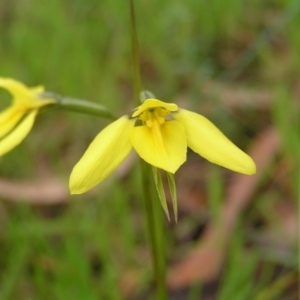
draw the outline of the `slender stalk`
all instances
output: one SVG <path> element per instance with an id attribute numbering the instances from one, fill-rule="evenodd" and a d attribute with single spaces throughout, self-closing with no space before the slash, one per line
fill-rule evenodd
<path id="1" fill-rule="evenodd" d="M 56 100 L 56 103 L 51 104 L 46 106 L 42 111 L 42 112 L 54 109 L 60 109 L 93 115 L 115 120 L 116 118 L 106 107 L 97 103 L 85 100 L 62 96 L 58 94 L 50 92 L 46 92 L 41 95 L 41 97 L 46 98 L 51 98 Z"/>
<path id="2" fill-rule="evenodd" d="M 132 56 L 133 75 L 134 89 L 134 94 L 135 106 L 139 106 L 140 105 L 140 101 L 139 97 L 140 93 L 142 90 L 140 74 L 139 50 L 136 26 L 134 9 L 134 5 L 133 0 L 129 0 L 130 12 L 130 30 L 131 34 Z"/>
<path id="3" fill-rule="evenodd" d="M 154 191 L 153 183 L 150 177 L 152 173 L 150 169 L 150 166 L 143 162 L 142 163 L 142 187 L 144 195 L 146 211 L 148 232 L 149 236 L 152 255 L 153 268 L 157 291 L 157 295 L 156 299 L 161 300 L 167 300 L 166 275 L 165 252 L 164 235 L 164 231 L 162 215 L 162 210 L 158 203 L 160 203 L 158 199 L 153 199 Z M 134 94 L 135 106 L 140 106 L 140 95 L 142 91 L 141 83 L 140 70 L 139 53 L 138 40 L 137 36 L 133 0 L 129 0 L 130 10 L 130 22 L 131 36 L 132 54 L 133 74 Z M 142 102 L 145 99 L 141 99 Z"/>
<path id="4" fill-rule="evenodd" d="M 72 98 L 68 97 L 69 98 L 62 98 L 60 102 L 59 103 L 60 108 L 77 112 L 85 113 L 95 115 L 102 117 L 108 118 L 113 120 L 117 118 L 109 111 L 103 106 L 97 103 L 79 99 Z"/>
<path id="5" fill-rule="evenodd" d="M 167 300 L 166 274 L 165 253 L 165 246 L 164 231 L 162 210 L 160 206 L 160 202 L 157 198 L 152 196 L 156 194 L 153 187 L 153 183 L 150 179 L 149 173 L 151 174 L 150 166 L 143 162 L 142 167 L 142 178 L 143 190 L 145 202 L 147 220 L 148 234 L 149 234 L 152 257 L 153 268 L 157 291 L 157 300 Z"/>
<path id="6" fill-rule="evenodd" d="M 159 268 L 157 283 L 158 295 L 158 299 L 162 300 L 166 300 L 167 298 L 166 272 L 166 253 L 165 230 L 165 215 L 160 204 L 153 182 L 152 183 L 153 197 L 149 200 L 153 200 L 152 205 L 153 203 L 153 214 L 152 216 L 155 222 L 156 228 L 156 237 L 157 257 Z"/>

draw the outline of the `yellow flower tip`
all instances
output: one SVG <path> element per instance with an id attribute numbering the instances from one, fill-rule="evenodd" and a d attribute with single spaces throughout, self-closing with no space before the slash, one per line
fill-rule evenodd
<path id="1" fill-rule="evenodd" d="M 69 188 L 71 196 L 72 195 L 79 195 L 84 193 L 88 191 L 90 189 L 84 190 L 86 189 L 80 189 L 76 190 L 78 189 Z"/>
<path id="2" fill-rule="evenodd" d="M 35 95 L 38 94 L 42 94 L 45 90 L 44 86 L 40 85 L 39 86 L 31 87 L 29 89 L 31 93 Z"/>
<path id="3" fill-rule="evenodd" d="M 73 195 L 77 194 L 81 194 L 85 192 L 94 187 L 95 183 L 90 183 L 90 180 L 91 174 L 84 174 L 84 176 L 82 176 L 83 172 L 82 167 L 83 167 L 81 163 L 79 161 L 79 163 L 75 165 L 71 173 L 69 181 L 69 189 L 71 194 Z"/>
<path id="4" fill-rule="evenodd" d="M 256 166 L 255 162 L 253 160 L 249 155 L 248 158 L 244 163 L 245 163 L 244 170 L 243 174 L 248 175 L 252 175 L 256 174 L 257 169 Z"/>
<path id="5" fill-rule="evenodd" d="M 71 175 L 74 173 L 71 173 L 69 184 L 69 188 L 70 192 L 71 195 L 80 194 L 81 194 L 87 191 L 89 189 L 86 189 L 80 185 L 78 183 L 74 182 L 73 177 L 75 177 Z"/>

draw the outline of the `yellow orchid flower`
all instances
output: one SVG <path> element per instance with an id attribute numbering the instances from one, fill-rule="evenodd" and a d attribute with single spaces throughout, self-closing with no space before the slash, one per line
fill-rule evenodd
<path id="1" fill-rule="evenodd" d="M 115 121 L 102 130 L 90 145 L 78 163 L 74 167 L 70 177 L 70 189 L 72 194 L 80 194 L 90 189 L 102 181 L 118 167 L 129 154 L 133 147 L 141 158 L 153 166 L 174 174 L 177 170 L 186 160 L 187 146 L 211 162 L 240 173 L 251 175 L 256 172 L 256 166 L 252 159 L 237 147 L 218 129 L 207 119 L 201 115 L 178 107 L 176 104 L 166 103 L 156 99 L 148 99 L 128 116 L 124 116 Z"/>
<path id="2" fill-rule="evenodd" d="M 41 107 L 55 102 L 55 100 L 49 99 L 43 99 L 38 96 L 45 90 L 41 85 L 33 88 L 27 88 L 24 84 L 13 79 L 0 77 L 0 87 L 5 89 L 12 94 L 13 98 L 11 106 L 10 106 L 0 113 L 0 156 L 5 154 L 21 143 L 28 134 L 32 127 L 38 111 Z"/>

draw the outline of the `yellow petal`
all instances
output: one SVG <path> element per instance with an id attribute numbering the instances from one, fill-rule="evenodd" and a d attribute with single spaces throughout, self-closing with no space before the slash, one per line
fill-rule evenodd
<path id="1" fill-rule="evenodd" d="M 173 117 L 184 125 L 185 131 L 186 133 L 188 146 L 195 152 L 202 156 L 211 162 L 240 173 L 251 175 L 256 172 L 256 168 L 255 164 L 251 158 L 231 142 L 216 126 L 203 116 L 183 109 L 180 109 L 178 113 L 174 113 Z"/>
<path id="2" fill-rule="evenodd" d="M 44 92 L 44 86 L 40 85 L 39 86 L 31 87 L 29 89 L 32 94 L 40 94 Z"/>
<path id="3" fill-rule="evenodd" d="M 11 106 L 0 113 L 0 138 L 1 138 L 11 131 L 21 119 L 22 117 L 25 113 L 17 109 L 16 108 L 15 106 Z"/>
<path id="4" fill-rule="evenodd" d="M 160 126 L 155 126 L 151 128 L 147 126 L 138 126 L 133 128 L 130 135 L 132 144 L 140 157 L 150 164 L 156 167 L 171 173 L 175 173 L 178 168 L 185 162 L 186 158 L 187 145 L 186 138 L 183 126 L 178 122 L 174 120 L 170 121 L 167 121 Z"/>
<path id="5" fill-rule="evenodd" d="M 26 116 L 16 127 L 16 128 L 11 131 L 8 135 L 1 140 L 0 141 L 0 156 L 4 155 L 5 154 L 11 150 L 23 141 L 23 139 L 27 136 L 33 125 L 37 112 L 37 110 L 34 110 Z"/>
<path id="6" fill-rule="evenodd" d="M 118 167 L 128 155 L 132 147 L 129 136 L 134 124 L 135 120 L 129 120 L 127 116 L 124 116 L 112 123 L 101 131 L 92 142 L 78 163 L 76 164 L 71 173 L 69 186 L 72 194 L 78 194 L 83 193 L 102 181 Z"/>
<path id="7" fill-rule="evenodd" d="M 25 103 L 32 100 L 32 95 L 29 88 L 28 88 L 22 83 L 13 79 L 9 78 L 0 78 L 0 87 L 1 87 L 9 91 L 12 95 L 14 99 L 12 100 L 16 103 Z"/>
<path id="8" fill-rule="evenodd" d="M 10 78 L 1 78 L 0 76 L 0 87 L 1 87 L 7 90 L 12 94 L 13 98 L 13 103 L 16 104 L 22 105 L 25 107 L 29 108 L 33 108 L 33 109 L 41 107 L 50 103 L 54 103 L 55 101 L 56 100 L 50 99 L 43 99 L 38 97 L 38 93 L 42 93 L 45 89 L 41 86 L 39 86 L 31 88 L 26 87 L 23 83 L 20 82 Z"/>
<path id="9" fill-rule="evenodd" d="M 156 108 L 161 107 L 171 112 L 177 111 L 178 110 L 178 106 L 176 104 L 170 103 L 166 103 L 156 99 L 146 99 L 143 104 L 137 108 L 137 109 L 132 115 L 132 117 L 136 117 L 140 115 L 143 112 L 148 109 Z"/>

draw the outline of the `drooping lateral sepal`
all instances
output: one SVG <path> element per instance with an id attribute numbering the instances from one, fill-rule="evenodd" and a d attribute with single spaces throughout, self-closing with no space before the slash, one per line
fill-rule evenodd
<path id="1" fill-rule="evenodd" d="M 158 195 L 163 209 L 169 221 L 170 221 L 170 218 L 167 203 L 164 188 L 161 176 L 161 174 L 159 169 L 155 167 L 152 167 L 152 170 L 155 184 Z"/>
<path id="2" fill-rule="evenodd" d="M 178 210 L 177 201 L 176 184 L 174 174 L 167 172 L 167 176 L 169 189 L 172 201 L 174 216 L 176 224 L 178 220 Z"/>

